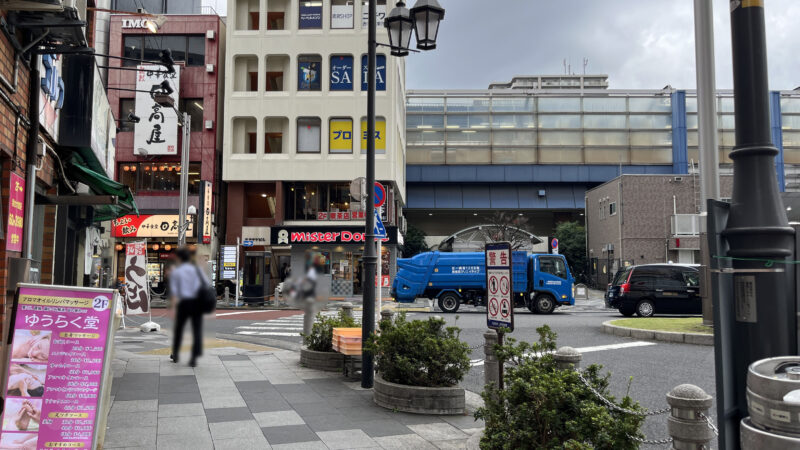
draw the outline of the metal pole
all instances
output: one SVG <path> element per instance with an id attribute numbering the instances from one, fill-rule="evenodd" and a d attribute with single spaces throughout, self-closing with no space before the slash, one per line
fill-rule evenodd
<path id="1" fill-rule="evenodd" d="M 33 235 L 34 227 L 33 227 L 35 203 L 36 171 L 37 150 L 39 138 L 39 131 L 40 127 L 38 114 L 39 110 L 40 86 L 40 73 L 38 69 L 39 55 L 34 52 L 31 57 L 29 110 L 30 120 L 30 128 L 28 134 L 28 147 L 26 153 L 25 208 L 25 216 L 23 224 L 23 256 L 27 258 L 33 258 L 33 242 L 37 237 Z"/>
<path id="2" fill-rule="evenodd" d="M 720 196 L 719 178 L 718 169 L 719 164 L 717 122 L 714 49 L 713 30 L 713 9 L 712 0 L 694 0 L 695 42 L 698 117 L 701 194 L 701 212 L 705 212 L 707 208 L 706 203 L 707 199 L 719 200 Z"/>
<path id="3" fill-rule="evenodd" d="M 236 246 L 236 275 L 235 298 L 235 304 L 234 306 L 238 308 L 238 304 L 240 296 L 240 274 L 239 261 L 240 255 L 239 251 L 240 247 L 240 239 L 241 238 L 237 237 Z"/>
<path id="4" fill-rule="evenodd" d="M 374 244 L 374 195 L 375 173 L 375 118 L 376 64 L 376 0 L 370 0 L 368 7 L 368 63 L 367 130 L 366 181 L 367 188 L 366 209 L 364 271 L 364 287 L 362 329 L 362 339 L 365 343 L 374 332 L 375 326 L 375 280 L 377 264 L 376 248 Z M 374 366 L 373 355 L 366 350 L 362 356 L 362 377 L 361 384 L 362 388 L 372 388 L 374 380 Z"/>
<path id="5" fill-rule="evenodd" d="M 377 281 L 376 303 L 375 310 L 376 323 L 380 323 L 380 316 L 382 304 L 382 260 L 382 239 L 376 239 L 377 253 L 378 260 L 376 281 Z M 383 206 L 378 208 L 378 213 L 382 215 L 382 210 Z"/>
<path id="6" fill-rule="evenodd" d="M 719 300 L 735 305 L 735 314 L 727 324 L 721 324 L 720 345 L 715 351 L 730 350 L 717 358 L 731 363 L 717 364 L 717 381 L 725 378 L 720 372 L 722 366 L 732 367 L 732 398 L 718 398 L 720 417 L 720 446 L 724 449 L 738 449 L 739 421 L 748 415 L 746 395 L 748 365 L 757 360 L 771 357 L 797 354 L 796 306 L 794 296 L 794 278 L 791 266 L 779 263 L 793 256 L 794 230 L 789 225 L 779 193 L 774 159 L 778 152 L 771 138 L 764 13 L 763 0 L 732 3 L 731 16 L 736 145 L 731 155 L 734 165 L 734 186 L 728 221 L 722 235 L 729 247 L 727 256 L 732 257 L 734 298 L 723 298 Z M 777 264 L 764 262 L 778 260 Z"/>
<path id="7" fill-rule="evenodd" d="M 182 120 L 183 133 L 182 138 L 181 167 L 180 189 L 179 212 L 179 240 L 178 244 L 181 248 L 186 245 L 186 239 L 187 227 L 186 218 L 188 206 L 188 180 L 189 164 L 191 121 L 189 114 L 184 112 Z"/>

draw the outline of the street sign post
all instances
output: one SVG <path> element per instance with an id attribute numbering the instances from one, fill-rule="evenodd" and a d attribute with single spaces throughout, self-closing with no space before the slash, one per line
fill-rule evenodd
<path id="1" fill-rule="evenodd" d="M 374 217 L 375 215 L 375 221 L 374 234 L 376 240 L 381 240 L 386 238 L 387 234 L 386 229 L 381 219 L 381 214 L 380 207 L 376 207 Z"/>
<path id="2" fill-rule="evenodd" d="M 386 198 L 386 191 L 382 184 L 377 181 L 374 185 L 374 205 L 377 209 L 381 207 L 385 204 Z"/>
<path id="3" fill-rule="evenodd" d="M 552 253 L 553 254 L 559 254 L 559 243 L 558 239 L 554 237 L 555 238 L 552 238 L 550 245 L 551 245 Z"/>
<path id="4" fill-rule="evenodd" d="M 513 294 L 511 250 L 510 243 L 506 242 L 488 243 L 485 246 L 487 293 L 487 324 L 488 328 L 494 329 L 501 333 L 505 331 L 513 331 L 514 327 L 513 306 Z"/>

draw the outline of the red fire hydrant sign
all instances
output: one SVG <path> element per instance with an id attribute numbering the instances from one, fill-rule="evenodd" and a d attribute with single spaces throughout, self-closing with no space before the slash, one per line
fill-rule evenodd
<path id="1" fill-rule="evenodd" d="M 512 263 L 510 242 L 499 242 L 497 243 L 487 243 L 485 247 L 486 269 L 487 303 L 487 327 L 493 329 L 502 329 L 508 331 L 514 331 L 513 302 Z"/>

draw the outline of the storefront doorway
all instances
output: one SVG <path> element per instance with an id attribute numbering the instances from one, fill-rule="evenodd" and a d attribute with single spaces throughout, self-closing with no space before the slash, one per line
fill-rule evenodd
<path id="1" fill-rule="evenodd" d="M 271 256 L 270 252 L 258 251 L 245 253 L 243 288 L 243 296 L 245 302 L 259 303 L 264 302 L 265 296 L 269 294 L 268 289 L 270 285 L 270 262 Z"/>

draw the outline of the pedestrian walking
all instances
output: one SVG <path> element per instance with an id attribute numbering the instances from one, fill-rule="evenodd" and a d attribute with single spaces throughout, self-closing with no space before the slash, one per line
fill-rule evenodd
<path id="1" fill-rule="evenodd" d="M 191 320 L 192 326 L 193 342 L 189 366 L 196 367 L 196 359 L 202 354 L 202 326 L 203 306 L 198 298 L 204 286 L 208 286 L 209 282 L 201 269 L 194 263 L 192 251 L 184 247 L 180 247 L 175 254 L 179 264 L 171 271 L 169 279 L 169 291 L 171 295 L 172 307 L 176 310 L 172 353 L 170 357 L 174 363 L 178 362 L 184 327 L 187 321 Z"/>

